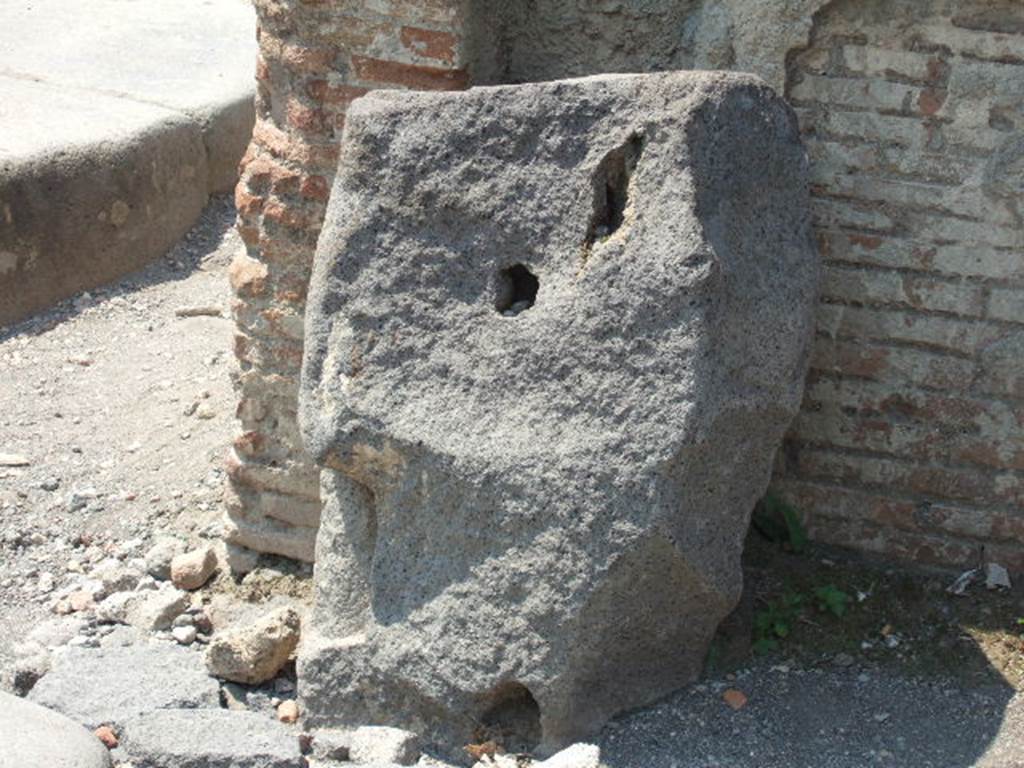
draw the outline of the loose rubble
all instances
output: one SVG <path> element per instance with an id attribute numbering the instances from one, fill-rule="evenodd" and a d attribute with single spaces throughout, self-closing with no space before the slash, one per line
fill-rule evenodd
<path id="1" fill-rule="evenodd" d="M 271 679 L 277 674 L 293 654 L 298 644 L 301 618 L 297 610 L 290 607 L 281 607 L 250 625 L 226 630 L 215 635 L 206 652 L 206 666 L 211 674 L 222 679 L 240 683 L 257 684 Z"/>

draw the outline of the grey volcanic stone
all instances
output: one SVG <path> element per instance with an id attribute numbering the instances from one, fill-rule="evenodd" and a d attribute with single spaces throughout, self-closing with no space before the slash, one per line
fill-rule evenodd
<path id="1" fill-rule="evenodd" d="M 380 763 L 385 764 L 414 765 L 420 756 L 419 738 L 416 734 L 396 728 L 380 726 L 361 726 L 352 733 L 349 746 L 350 760 L 355 763 L 368 764 Z"/>
<path id="2" fill-rule="evenodd" d="M 296 732 L 262 714 L 224 710 L 164 709 L 146 713 L 128 720 L 123 727 L 122 745 L 134 768 L 299 768 L 304 765 Z"/>
<path id="3" fill-rule="evenodd" d="M 776 448 L 801 399 L 820 269 L 810 234 L 806 158 L 791 110 L 753 75 L 672 73 L 646 76 L 610 76 L 443 94 L 377 92 L 355 102 L 346 118 L 343 152 L 311 280 L 301 401 L 302 434 L 323 472 L 324 512 L 318 540 L 315 607 L 300 649 L 300 692 L 310 728 L 372 723 L 401 726 L 447 746 L 499 732 L 547 752 L 588 737 L 614 713 L 650 702 L 698 676 L 712 633 L 741 596 L 740 554 L 752 507 L 767 485 Z"/>
<path id="4" fill-rule="evenodd" d="M 109 768 L 111 762 L 107 749 L 99 740 L 80 725 L 60 714 L 23 699 L 0 691 L 0 731 L 4 736 L 0 765 L 16 768 Z"/>
<path id="5" fill-rule="evenodd" d="M 155 643 L 96 649 L 69 649 L 54 655 L 52 669 L 32 689 L 29 699 L 57 710 L 90 728 L 105 724 L 118 725 L 134 714 L 163 708 L 219 708 L 219 685 L 206 673 L 201 655 L 168 643 Z"/>

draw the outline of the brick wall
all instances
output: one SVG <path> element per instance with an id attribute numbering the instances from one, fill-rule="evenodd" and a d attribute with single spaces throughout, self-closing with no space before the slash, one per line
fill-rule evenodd
<path id="1" fill-rule="evenodd" d="M 645 39 L 633 5 L 569 6 L 558 0 L 282 0 L 256 0 L 260 24 L 258 122 L 238 190 L 239 226 L 249 251 L 231 266 L 236 303 L 240 435 L 230 458 L 229 542 L 310 561 L 319 513 L 316 473 L 302 454 L 294 416 L 306 282 L 330 184 L 344 112 L 351 100 L 374 87 L 445 88 L 525 76 L 551 78 L 610 68 L 733 66 L 758 72 L 785 91 L 797 111 L 812 159 L 815 219 L 827 268 L 814 357 L 804 408 L 780 454 L 775 487 L 805 515 L 811 534 L 819 540 L 930 563 L 958 566 L 976 561 L 981 546 L 999 563 L 1024 571 L 1024 158 L 1024 2 L 999 0 L 672 0 L 679 13 L 677 32 L 659 15 L 657 42 Z M 600 24 L 600 42 L 618 58 L 595 57 L 593 24 Z"/>
<path id="2" fill-rule="evenodd" d="M 227 539 L 229 544 L 312 562 L 319 515 L 318 473 L 303 453 L 297 426 L 296 403 L 302 346 L 304 304 L 312 257 L 332 182 L 345 111 L 353 99 L 373 88 L 453 89 L 467 86 L 467 72 L 460 64 L 462 16 L 459 0 L 254 0 L 258 16 L 257 121 L 236 192 L 240 231 L 247 250 L 231 264 L 230 277 L 235 296 L 238 415 L 241 429 L 228 458 Z"/>
<path id="3" fill-rule="evenodd" d="M 813 167 L 814 213 L 826 268 L 816 347 L 804 405 L 784 449 L 776 487 L 807 515 L 811 534 L 819 540 L 938 564 L 959 565 L 975 562 L 983 545 L 991 559 L 1024 571 L 1024 230 L 1021 217 L 1024 170 L 1024 6 L 1015 2 L 944 2 L 940 0 L 843 1 L 832 4 L 817 16 L 808 48 L 791 55 L 786 92 L 799 116 Z"/>

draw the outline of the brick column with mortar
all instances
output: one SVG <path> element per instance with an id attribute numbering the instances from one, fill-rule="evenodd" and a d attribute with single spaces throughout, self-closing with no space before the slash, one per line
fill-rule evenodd
<path id="1" fill-rule="evenodd" d="M 238 416 L 241 428 L 228 457 L 226 542 L 235 556 L 251 550 L 312 562 L 320 510 L 317 469 L 304 454 L 297 426 L 296 399 L 303 344 L 303 313 L 312 259 L 336 165 L 345 113 L 351 101 L 373 88 L 458 89 L 468 86 L 461 31 L 464 17 L 461 0 L 253 0 L 258 14 L 257 117 L 253 138 L 242 163 L 236 194 L 239 231 L 246 247 L 230 266 L 236 336 Z"/>

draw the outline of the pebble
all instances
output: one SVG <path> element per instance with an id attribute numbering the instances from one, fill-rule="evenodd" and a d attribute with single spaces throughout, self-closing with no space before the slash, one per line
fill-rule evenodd
<path id="1" fill-rule="evenodd" d="M 10 453 L 0 453 L 0 466 L 9 467 L 20 467 L 29 466 L 30 462 L 28 458 L 18 454 Z"/>
<path id="2" fill-rule="evenodd" d="M 299 715 L 299 707 L 295 700 L 290 699 L 281 702 L 277 707 L 276 711 L 278 720 L 283 723 L 290 724 L 297 722 Z"/>
<path id="3" fill-rule="evenodd" d="M 171 633 L 175 640 L 182 645 L 191 645 L 196 639 L 197 635 L 197 631 L 194 626 L 179 626 L 172 628 Z"/>
<path id="4" fill-rule="evenodd" d="M 184 542 L 177 538 L 171 537 L 162 537 L 146 552 L 145 559 L 147 572 L 155 579 L 166 580 L 170 578 L 171 566 L 174 557 L 184 552 L 186 548 Z"/>
<path id="5" fill-rule="evenodd" d="M 95 488 L 91 487 L 74 489 L 67 499 L 67 504 L 69 511 L 77 511 L 87 506 L 89 502 L 98 498 L 98 493 Z"/>
<path id="6" fill-rule="evenodd" d="M 722 695 L 722 699 L 728 706 L 734 710 L 738 710 L 747 705 L 748 697 L 743 692 L 737 689 L 727 689 Z"/>
<path id="7" fill-rule="evenodd" d="M 214 572 L 217 562 L 213 547 L 205 547 L 173 557 L 170 568 L 170 577 L 173 584 L 180 589 L 193 590 L 202 587 Z"/>
<path id="8" fill-rule="evenodd" d="M 67 598 L 70 611 L 75 612 L 81 612 L 93 608 L 94 604 L 94 599 L 91 592 L 84 590 L 80 590 L 71 593 Z"/>
<path id="9" fill-rule="evenodd" d="M 106 725 L 104 725 L 95 729 L 94 734 L 108 749 L 115 749 L 119 744 L 118 739 L 113 729 Z"/>
<path id="10" fill-rule="evenodd" d="M 833 663 L 838 666 L 843 667 L 848 667 L 853 665 L 855 661 L 854 657 L 847 653 L 838 653 L 833 658 Z"/>

